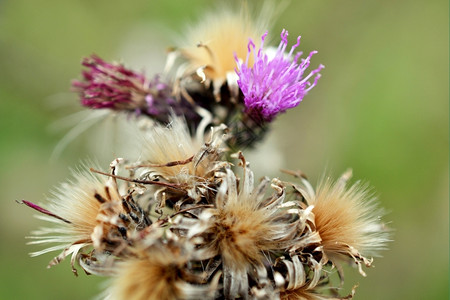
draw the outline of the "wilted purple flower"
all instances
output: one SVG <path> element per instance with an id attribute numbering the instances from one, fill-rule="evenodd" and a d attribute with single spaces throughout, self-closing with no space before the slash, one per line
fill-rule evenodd
<path id="1" fill-rule="evenodd" d="M 297 39 L 297 42 L 286 55 L 285 51 L 288 43 L 288 32 L 284 29 L 281 34 L 281 41 L 273 57 L 269 57 L 268 53 L 263 50 L 264 41 L 267 35 L 267 32 L 262 36 L 260 48 L 256 51 L 254 42 L 250 39 L 248 46 L 248 51 L 245 63 L 235 58 L 238 65 L 237 74 L 239 78 L 238 84 L 244 96 L 244 102 L 247 114 L 259 121 L 271 122 L 277 114 L 284 112 L 288 109 L 297 106 L 303 98 L 316 84 L 321 74 L 316 75 L 312 84 L 308 81 L 312 76 L 320 71 L 325 66 L 321 65 L 304 77 L 303 76 L 310 63 L 310 58 L 318 51 L 312 51 L 307 58 L 298 61 L 303 52 L 299 52 L 293 55 L 294 49 L 298 47 L 300 43 L 300 35 Z M 249 58 L 253 51 L 254 59 L 253 67 L 249 65 Z"/>
<path id="2" fill-rule="evenodd" d="M 168 85 L 160 81 L 158 76 L 149 81 L 144 75 L 126 68 L 122 65 L 117 63 L 108 63 L 95 55 L 83 59 L 82 65 L 89 69 L 82 72 L 83 77 L 83 81 L 74 81 L 72 85 L 76 91 L 80 94 L 82 105 L 95 109 L 108 108 L 114 110 L 118 110 L 131 111 L 137 114 L 143 114 L 148 115 L 160 121 L 164 122 L 168 120 L 169 115 L 173 112 L 178 115 L 192 116 L 194 113 L 187 103 L 181 103 L 172 98 L 172 90 Z"/>
<path id="3" fill-rule="evenodd" d="M 141 74 L 136 73 L 119 64 L 111 64 L 106 62 L 96 55 L 83 59 L 82 65 L 90 69 L 82 72 L 84 81 L 73 81 L 73 87 L 80 93 L 82 105 L 93 108 L 129 109 L 139 107 L 136 102 L 136 96 L 141 96 L 145 99 L 144 83 L 145 85 L 145 77 Z"/>

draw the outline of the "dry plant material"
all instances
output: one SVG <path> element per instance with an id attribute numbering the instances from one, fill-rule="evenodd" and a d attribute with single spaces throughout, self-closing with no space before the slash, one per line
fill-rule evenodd
<path id="1" fill-rule="evenodd" d="M 23 199 L 22 203 L 40 213 L 39 218 L 52 224 L 32 233 L 30 244 L 43 245 L 44 249 L 31 253 L 35 256 L 60 251 L 48 264 L 52 267 L 71 255 L 72 270 L 76 275 L 78 267 L 87 273 L 111 277 L 104 299 L 294 299 L 301 300 L 336 299 L 352 299 L 357 286 L 345 294 L 340 291 L 344 278 L 341 264 L 348 262 L 356 265 L 363 276 L 377 254 L 386 247 L 390 233 L 381 220 L 383 214 L 368 186 L 359 182 L 349 183 L 351 172 L 344 173 L 336 182 L 325 176 L 314 189 L 303 172 L 282 170 L 293 177 L 291 182 L 265 177 L 257 181 L 243 153 L 249 147 L 255 149 L 278 115 L 298 105 L 318 82 L 323 65 L 309 68 L 316 50 L 303 57 L 297 49 L 300 45 L 300 36 L 292 47 L 288 48 L 288 32 L 283 30 L 278 48 L 267 47 L 268 23 L 273 7 L 265 6 L 258 11 L 260 15 L 250 16 L 248 7 L 238 12 L 223 8 L 204 17 L 199 24 L 187 30 L 186 37 L 168 56 L 167 67 L 164 73 L 151 79 L 120 64 L 106 62 L 96 55 L 83 60 L 84 71 L 81 79 L 73 83 L 74 90 L 80 95 L 81 104 L 91 109 L 102 109 L 140 119 L 146 125 L 135 129 L 139 134 L 140 159 L 115 158 L 107 170 L 87 162 L 74 172 L 73 178 L 57 187 L 52 198 L 41 206 Z M 337 287 L 331 278 L 335 273 L 341 279 Z"/>

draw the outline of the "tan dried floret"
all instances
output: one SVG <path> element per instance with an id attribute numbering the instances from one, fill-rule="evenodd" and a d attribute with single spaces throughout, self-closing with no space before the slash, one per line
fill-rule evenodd
<path id="1" fill-rule="evenodd" d="M 118 254 L 127 247 L 129 232 L 140 230 L 149 225 L 150 221 L 137 203 L 132 199 L 132 193 L 122 196 L 113 178 L 107 179 L 86 170 L 74 172 L 74 179 L 60 185 L 56 190 L 48 205 L 49 210 L 43 209 L 37 206 L 34 208 L 47 215 L 38 215 L 39 218 L 56 224 L 52 227 L 46 227 L 33 232 L 31 244 L 39 244 L 56 243 L 57 245 L 30 254 L 35 256 L 54 251 L 61 250 L 63 251 L 49 263 L 49 267 L 57 264 L 68 256 L 72 254 L 72 271 L 77 274 L 74 264 L 84 250 L 90 251 L 91 255 L 95 252 L 101 253 L 105 252 Z"/>
<path id="2" fill-rule="evenodd" d="M 189 134 L 186 123 L 183 119 L 173 117 L 169 126 L 164 126 L 156 124 L 144 139 L 144 148 L 140 162 L 131 167 L 135 169 L 139 168 L 144 175 L 152 179 L 171 184 L 175 188 L 156 187 L 155 196 L 161 204 L 174 193 L 175 198 L 182 199 L 184 195 L 198 202 L 202 197 L 209 195 L 209 190 L 217 185 L 217 179 L 214 174 L 225 165 L 230 163 L 221 160 L 222 154 L 225 150 L 221 148 L 222 143 L 226 136 L 223 132 L 224 127 L 212 128 L 209 140 L 204 142 L 202 133 L 196 138 L 192 138 Z"/>
<path id="3" fill-rule="evenodd" d="M 116 275 L 109 289 L 109 295 L 106 299 L 113 300 L 122 300 L 129 299 L 134 300 L 187 299 L 213 299 L 216 292 L 218 275 L 210 284 L 203 284 L 201 274 L 196 274 L 189 271 L 189 263 L 193 255 L 194 248 L 189 243 L 168 237 L 163 243 L 162 236 L 143 239 L 135 249 L 133 257 L 127 260 L 117 263 L 115 270 Z"/>
<path id="4" fill-rule="evenodd" d="M 192 74 L 196 74 L 206 83 L 212 83 L 216 96 L 221 86 L 227 81 L 229 87 L 233 87 L 237 90 L 236 82 L 237 78 L 235 73 L 236 63 L 235 56 L 244 60 L 247 54 L 247 44 L 250 37 L 254 41 L 259 41 L 259 37 L 268 29 L 267 27 L 273 13 L 273 6 L 268 4 L 260 10 L 258 18 L 251 16 L 251 8 L 244 8 L 238 13 L 227 7 L 220 7 L 217 12 L 206 14 L 198 24 L 189 28 L 185 34 L 185 37 L 180 46 L 179 53 L 187 60 L 186 64 L 182 65 L 179 72 L 185 76 Z"/>
<path id="5" fill-rule="evenodd" d="M 257 280 L 265 273 L 265 264 L 271 264 L 271 256 L 273 252 L 284 251 L 299 241 L 302 237 L 298 233 L 303 231 L 305 224 L 305 218 L 302 210 L 295 208 L 295 203 L 285 203 L 285 189 L 281 182 L 277 180 L 272 181 L 273 194 L 267 197 L 266 193 L 271 182 L 267 177 L 255 188 L 253 181 L 253 173 L 247 167 L 245 161 L 241 155 L 244 168 L 244 177 L 239 186 L 234 172 L 227 168 L 215 200 L 215 208 L 207 208 L 199 215 L 197 220 L 182 220 L 174 227 L 187 230 L 187 237 L 198 241 L 199 252 L 204 259 L 219 257 L 221 258 L 224 275 L 224 292 L 227 297 L 245 296 L 248 292 L 248 274 Z"/>
<path id="6" fill-rule="evenodd" d="M 364 256 L 370 256 L 377 255 L 379 251 L 386 248 L 386 244 L 389 240 L 389 232 L 380 219 L 383 214 L 382 210 L 378 208 L 375 197 L 371 194 L 366 185 L 362 184 L 358 182 L 348 187 L 347 182 L 351 175 L 350 171 L 342 175 L 338 181 L 334 182 L 329 178 L 325 178 L 320 182 L 316 191 L 315 191 L 307 180 L 303 179 L 302 186 L 296 186 L 296 188 L 303 196 L 307 204 L 313 207 L 312 212 L 315 218 L 315 226 L 321 238 L 321 245 L 328 259 L 335 263 L 343 259 L 350 257 L 359 265 L 361 274 L 365 275 L 361 268 L 361 263 L 370 267 L 372 260 Z"/>

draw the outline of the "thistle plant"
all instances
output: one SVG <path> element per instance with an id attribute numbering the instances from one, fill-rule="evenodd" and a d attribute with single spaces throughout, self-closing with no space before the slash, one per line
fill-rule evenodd
<path id="1" fill-rule="evenodd" d="M 142 135 L 140 160 L 135 161 L 122 157 L 112 157 L 109 169 L 86 162 L 73 173 L 73 178 L 57 187 L 48 202 L 39 205 L 25 200 L 21 202 L 39 212 L 39 218 L 51 224 L 32 233 L 30 244 L 44 245 L 43 249 L 33 252 L 33 256 L 59 251 L 48 265 L 53 267 L 69 256 L 75 276 L 81 268 L 85 273 L 110 277 L 109 285 L 104 295 L 108 299 L 352 299 L 356 286 L 348 294 L 341 291 L 344 278 L 341 264 L 350 263 L 357 267 L 362 277 L 389 240 L 389 231 L 380 219 L 383 214 L 368 186 L 359 182 L 350 184 L 351 171 L 346 171 L 337 181 L 325 176 L 315 189 L 302 172 L 284 171 L 293 177 L 289 182 L 267 177 L 256 179 L 244 154 L 249 149 L 258 150 L 258 143 L 279 115 L 298 105 L 318 82 L 323 66 L 312 62 L 315 50 L 305 57 L 298 50 L 300 39 L 288 50 L 288 31 L 283 29 L 278 48 L 267 47 L 268 24 L 258 23 L 244 13 L 222 12 L 205 16 L 202 23 L 187 32 L 188 38 L 169 54 L 167 68 L 163 73 L 150 78 L 119 63 L 109 63 L 94 55 L 84 59 L 82 78 L 73 82 L 73 90 L 78 93 L 82 105 L 92 110 L 101 109 L 146 119 L 150 126 L 136 128 Z M 334 274 L 341 280 L 336 286 L 330 278 Z"/>

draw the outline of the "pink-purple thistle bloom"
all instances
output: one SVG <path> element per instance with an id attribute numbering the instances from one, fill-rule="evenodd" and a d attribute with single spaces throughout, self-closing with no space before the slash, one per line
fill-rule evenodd
<path id="1" fill-rule="evenodd" d="M 83 81 L 74 81 L 72 85 L 80 96 L 82 105 L 90 108 L 97 109 L 107 108 L 114 110 L 121 110 L 134 112 L 137 114 L 144 114 L 164 121 L 172 111 L 178 114 L 184 114 L 182 105 L 172 98 L 170 87 L 164 83 L 157 77 L 152 80 L 148 80 L 144 75 L 133 71 L 124 67 L 123 65 L 116 63 L 111 64 L 106 62 L 96 55 L 83 59 L 82 65 L 89 68 L 82 73 Z"/>
<path id="2" fill-rule="evenodd" d="M 285 51 L 288 43 L 288 32 L 284 29 L 281 34 L 281 41 L 273 57 L 269 57 L 267 53 L 263 50 L 264 42 L 267 32 L 262 36 L 260 48 L 256 51 L 254 42 L 250 39 L 248 46 L 248 51 L 245 63 L 241 61 L 236 57 L 238 67 L 236 71 L 238 76 L 238 84 L 243 94 L 244 98 L 245 112 L 257 121 L 269 122 L 273 120 L 276 115 L 296 106 L 301 102 L 303 98 L 316 84 L 321 74 L 317 74 L 325 66 L 321 65 L 305 76 L 303 76 L 310 63 L 310 59 L 318 51 L 312 51 L 307 58 L 300 59 L 302 52 L 293 53 L 300 43 L 300 35 L 297 39 L 297 42 L 286 55 Z M 249 67 L 249 57 L 253 51 L 254 63 L 252 67 Z M 317 73 L 312 83 L 308 80 Z"/>
<path id="3" fill-rule="evenodd" d="M 101 108 L 120 109 L 133 106 L 132 93 L 139 93 L 144 90 L 145 78 L 142 74 L 136 73 L 119 64 L 111 64 L 106 62 L 96 55 L 83 59 L 82 65 L 89 69 L 82 72 L 84 81 L 73 81 L 73 87 L 80 93 L 82 105 L 93 108 Z"/>

